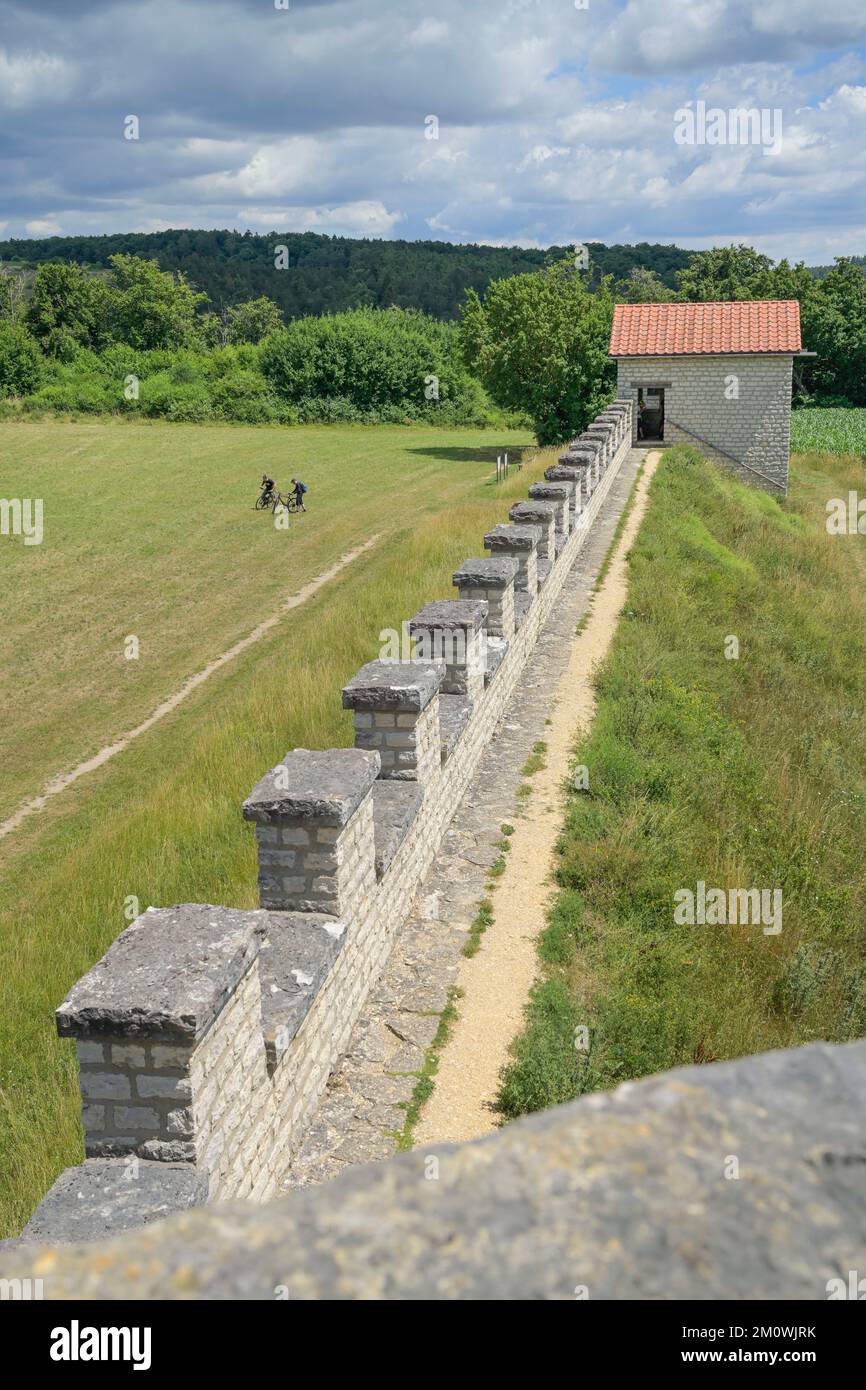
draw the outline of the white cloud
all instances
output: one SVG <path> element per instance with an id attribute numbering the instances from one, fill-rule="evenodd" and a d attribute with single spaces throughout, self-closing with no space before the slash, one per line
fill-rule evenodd
<path id="1" fill-rule="evenodd" d="M 412 46 L 422 46 L 444 42 L 449 36 L 449 26 L 446 22 L 430 18 L 425 18 L 420 25 L 409 34 L 408 41 Z"/>
<path id="2" fill-rule="evenodd" d="M 866 252 L 866 60 L 853 47 L 866 30 L 866 4 L 847 0 L 633 0 L 576 11 L 568 0 L 436 0 L 351 0 L 293 5 L 289 13 L 270 14 L 268 4 L 213 0 L 205 23 L 196 0 L 151 0 L 130 24 L 105 22 L 110 0 L 28 7 L 26 23 L 19 0 L 0 0 L 0 106 L 14 106 L 15 134 L 0 150 L 7 235 L 69 232 L 174 227 L 282 227 L 375 236 L 430 236 L 532 246 L 595 239 L 724 243 L 739 236 L 789 246 Z M 724 109 L 754 105 L 783 108 L 783 151 L 769 159 L 757 148 L 676 146 L 673 113 L 699 98 Z M 134 146 L 120 139 L 119 122 L 128 110 L 141 115 L 143 139 Z M 432 111 L 440 120 L 440 140 L 424 140 L 424 119 Z"/>
<path id="3" fill-rule="evenodd" d="M 237 214 L 240 225 L 248 224 L 270 230 L 275 229 L 292 232 L 315 231 L 336 235 L 368 237 L 387 237 L 404 217 L 401 211 L 390 212 L 380 201 L 368 200 L 331 207 L 261 207 L 247 208 Z"/>
<path id="4" fill-rule="evenodd" d="M 536 167 L 551 159 L 566 156 L 570 153 L 570 148 L 563 146 L 552 147 L 544 144 L 534 146 L 517 165 L 518 172 L 532 167 Z"/>
<path id="5" fill-rule="evenodd" d="M 41 219 L 32 219 L 25 224 L 25 230 L 29 236 L 38 237 L 47 237 L 61 234 L 61 228 L 59 222 L 53 218 L 43 218 Z"/>
<path id="6" fill-rule="evenodd" d="M 33 54 L 10 55 L 8 51 L 0 50 L 0 104 L 10 109 L 23 109 L 37 104 L 58 103 L 68 98 L 74 84 L 75 73 L 61 57 L 43 53 Z"/>

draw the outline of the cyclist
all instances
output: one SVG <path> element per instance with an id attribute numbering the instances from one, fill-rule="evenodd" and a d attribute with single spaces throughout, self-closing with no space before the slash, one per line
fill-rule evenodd
<path id="1" fill-rule="evenodd" d="M 306 485 L 302 482 L 293 478 L 291 481 L 291 494 L 294 499 L 297 509 L 305 512 L 304 496 L 308 490 Z"/>
<path id="2" fill-rule="evenodd" d="M 274 480 L 266 475 L 263 475 L 262 480 L 262 495 L 266 497 L 270 496 L 273 492 L 275 484 L 274 485 Z"/>

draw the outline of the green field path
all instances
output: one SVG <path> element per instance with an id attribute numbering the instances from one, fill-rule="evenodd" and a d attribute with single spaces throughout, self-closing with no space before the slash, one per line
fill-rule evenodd
<path id="1" fill-rule="evenodd" d="M 498 450 L 529 445 L 527 433 L 451 430 L 306 426 L 283 429 L 100 423 L 0 424 L 3 497 L 43 498 L 43 544 L 25 547 L 22 537 L 0 537 L 0 705 L 6 713 L 0 728 L 0 823 L 50 779 L 72 768 L 142 720 L 191 676 L 277 609 L 284 599 L 373 535 L 417 524 L 470 494 L 488 474 Z M 290 518 L 288 529 L 276 529 L 271 515 L 252 508 L 263 471 L 286 490 L 293 475 L 309 485 L 309 515 Z M 139 659 L 125 658 L 126 637 L 138 638 Z"/>

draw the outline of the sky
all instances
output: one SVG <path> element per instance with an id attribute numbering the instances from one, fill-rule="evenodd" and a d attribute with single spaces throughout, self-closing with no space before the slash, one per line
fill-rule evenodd
<path id="1" fill-rule="evenodd" d="M 546 247 L 554 243 L 659 241 L 694 248 L 745 241 L 772 256 L 827 264 L 838 254 L 866 254 L 866 0 L 230 0 L 0 0 L 0 237 L 222 227 Z M 753 109 L 764 116 L 753 126 L 728 114 Z"/>

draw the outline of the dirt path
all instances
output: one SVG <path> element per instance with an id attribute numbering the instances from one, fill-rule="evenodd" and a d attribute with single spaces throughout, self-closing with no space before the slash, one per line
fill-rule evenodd
<path id="1" fill-rule="evenodd" d="M 509 1045 L 521 1028 L 524 1007 L 537 972 L 536 938 L 544 926 L 554 858 L 554 846 L 564 820 L 566 800 L 564 785 L 577 732 L 589 726 L 596 706 L 591 674 L 609 649 L 627 593 L 627 555 L 646 508 L 648 486 L 661 454 L 649 452 L 637 485 L 631 509 L 602 585 L 593 600 L 585 628 L 574 640 L 567 669 L 555 693 L 547 735 L 546 766 L 533 777 L 526 813 L 516 821 L 506 865 L 493 896 L 494 920 L 477 955 L 462 962 L 457 984 L 463 992 L 451 1038 L 441 1056 L 435 1087 L 415 1131 L 415 1146 L 472 1139 L 497 1128 L 497 1117 L 492 1108 Z"/>
<path id="2" fill-rule="evenodd" d="M 362 554 L 374 546 L 381 537 L 377 534 L 362 545 L 343 555 L 327 570 L 313 579 L 298 592 L 285 600 L 276 612 L 186 681 L 182 687 L 164 701 L 140 724 L 71 770 L 58 775 L 47 782 L 38 796 L 22 803 L 8 819 L 0 824 L 0 839 L 17 829 L 26 818 L 42 809 L 50 800 L 87 774 L 99 768 L 125 749 L 135 739 L 147 732 L 157 723 L 173 711 L 195 690 L 207 681 L 214 673 L 257 642 L 280 622 L 285 613 L 300 606 Z"/>

